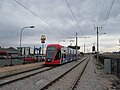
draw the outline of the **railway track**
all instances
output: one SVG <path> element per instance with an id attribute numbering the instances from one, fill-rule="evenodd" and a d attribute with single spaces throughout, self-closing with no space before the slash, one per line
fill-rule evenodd
<path id="1" fill-rule="evenodd" d="M 34 75 L 47 71 L 52 69 L 56 67 L 45 67 L 44 65 L 38 68 L 33 69 L 21 72 L 12 74 L 7 76 L 0 77 L 0 86 L 1 86 L 14 82 L 22 79 L 27 78 Z"/>
<path id="2" fill-rule="evenodd" d="M 79 73 L 74 82 L 70 90 L 74 90 L 78 84 L 86 68 L 90 59 L 90 57 L 83 68 L 82 72 Z"/>
<path id="3" fill-rule="evenodd" d="M 76 63 L 76 61 L 66 64 L 58 66 L 50 67 L 41 67 L 40 69 L 34 70 L 32 72 L 32 69 L 29 73 L 29 71 L 22 73 L 16 74 L 12 76 L 12 75 L 7 77 L 1 78 L 0 79 L 0 89 L 3 90 L 9 90 L 9 89 L 13 90 L 17 88 L 19 89 L 22 88 L 23 90 L 42 90 L 46 89 L 49 85 L 53 84 L 56 79 L 56 81 L 63 77 L 74 68 L 78 66 L 79 66 L 79 64 L 85 61 L 86 61 L 86 59 L 88 58 L 84 57 L 82 59 L 77 61 Z M 66 74 L 63 74 L 64 73 Z M 27 89 L 26 88 L 27 86 Z"/>
<path id="4" fill-rule="evenodd" d="M 82 75 L 88 63 L 89 59 L 90 58 L 86 58 L 84 59 L 73 67 L 58 77 L 50 82 L 43 87 L 39 89 L 42 90 L 59 90 L 57 89 L 62 90 L 68 90 L 66 89 L 70 90 L 74 90 L 75 86 L 76 88 L 77 82 L 80 80 L 77 78 L 80 78 Z M 84 65 L 80 68 L 83 68 L 79 71 L 81 71 L 77 76 L 77 77 L 73 77 L 75 75 L 71 76 L 71 72 L 73 72 L 77 67 L 79 70 L 79 66 L 83 65 L 82 64 Z M 73 78 L 75 79 L 74 80 L 73 82 L 75 83 L 70 84 L 71 81 L 69 80 L 73 80 L 72 78 Z M 67 79 L 69 78 L 67 77 L 71 77 L 71 78 L 71 79 Z M 66 80 L 68 82 L 67 85 L 66 84 Z M 68 86 L 68 88 L 66 87 L 65 86 Z M 63 86 L 61 86 L 62 84 Z M 71 85 L 68 85 L 69 84 Z M 66 88 L 63 88 L 64 87 Z"/>
<path id="5" fill-rule="evenodd" d="M 37 74 L 50 70 L 55 68 L 58 67 L 62 66 L 63 65 L 58 66 L 54 66 L 50 67 L 47 66 L 47 67 L 44 65 L 41 66 L 33 69 L 32 69 L 20 72 L 11 74 L 9 75 L 4 76 L 0 77 L 0 86 L 2 86 L 16 81 L 24 79 Z M 70 61 L 69 63 L 71 63 Z"/>

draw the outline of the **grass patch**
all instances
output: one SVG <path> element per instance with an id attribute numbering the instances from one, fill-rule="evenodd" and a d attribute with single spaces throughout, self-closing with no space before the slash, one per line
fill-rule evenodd
<path id="1" fill-rule="evenodd" d="M 96 61 L 96 68 L 101 70 L 102 69 L 104 68 L 103 64 L 98 61 L 97 63 Z"/>

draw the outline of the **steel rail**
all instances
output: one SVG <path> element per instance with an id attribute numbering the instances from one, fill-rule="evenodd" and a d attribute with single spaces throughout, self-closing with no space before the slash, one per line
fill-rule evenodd
<path id="1" fill-rule="evenodd" d="M 87 66 L 90 59 L 89 57 L 89 59 L 83 68 L 82 73 L 81 71 L 73 84 L 71 88 L 71 90 L 74 90 L 76 88 L 77 84 L 82 76 Z"/>
<path id="2" fill-rule="evenodd" d="M 45 90 L 46 89 L 58 80 L 64 76 L 72 70 L 79 65 L 84 61 L 88 58 L 86 58 L 84 59 L 76 65 L 61 75 L 55 79 L 50 82 L 46 85 L 39 89 L 41 90 Z"/>
<path id="3" fill-rule="evenodd" d="M 50 70 L 54 68 L 57 68 L 55 67 L 51 67 L 49 68 L 44 70 L 38 71 L 35 72 L 35 70 L 31 70 L 19 73 L 15 74 L 14 73 L 14 77 L 16 76 L 22 74 L 20 77 L 10 80 L 7 78 L 9 78 L 13 77 L 12 75 L 7 76 L 2 79 L 1 79 L 0 80 L 1 81 L 2 81 L 2 80 L 4 81 L 2 82 L 0 82 L 0 86 L 1 86 L 14 82 L 22 79 L 27 78 L 34 75 L 44 72 Z M 24 75 L 29 72 L 33 72 L 35 73 L 31 73 L 27 75 Z M 46 67 L 40 67 L 42 68 L 38 68 L 41 69 Z M 3 79 L 7 79 L 6 80 L 4 80 Z M 37 70 L 38 70 L 38 69 L 37 68 Z M 22 77 L 22 75 L 23 75 L 23 76 Z"/>

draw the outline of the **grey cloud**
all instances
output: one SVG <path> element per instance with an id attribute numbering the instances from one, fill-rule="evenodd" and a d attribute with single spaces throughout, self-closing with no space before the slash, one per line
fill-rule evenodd
<path id="1" fill-rule="evenodd" d="M 1 0 L 0 3 L 0 38 L 1 46 L 15 46 L 15 47 L 19 45 L 19 37 L 20 31 L 24 26 L 35 25 L 35 28 L 31 30 L 27 29 L 23 31 L 23 35 L 24 41 L 26 41 L 25 45 L 31 44 L 29 45 L 32 46 L 35 44 L 39 46 L 39 39 L 42 34 L 45 34 L 47 38 L 47 43 L 53 42 L 57 43 L 58 41 L 62 39 L 66 39 L 66 38 L 63 34 L 67 36 L 75 36 L 75 32 L 79 32 L 77 33 L 82 36 L 81 32 L 76 23 L 70 11 L 65 2 L 65 0 L 29 0 L 29 2 L 25 0 L 17 0 L 40 17 L 40 18 L 37 17 L 19 5 L 13 0 Z M 105 12 L 109 10 L 110 4 L 112 0 L 105 0 L 107 1 L 101 0 L 67 0 L 71 7 L 82 30 L 86 37 L 88 35 L 95 36 L 96 32 L 94 28 L 94 25 L 102 25 L 104 22 L 105 17 L 106 19 L 106 14 Z M 119 0 L 115 0 L 115 2 L 109 18 L 106 25 L 101 32 L 105 32 L 109 35 L 119 34 L 120 11 L 119 10 L 120 6 L 120 2 Z M 51 25 L 47 24 L 41 20 L 39 19 L 41 18 Z M 103 3 L 105 3 L 105 7 L 102 7 Z M 34 42 L 29 43 L 29 39 Z M 101 9 L 102 10 L 102 14 L 100 17 Z M 52 25 L 53 27 L 49 26 Z M 88 42 L 91 43 L 93 43 L 92 42 Z M 101 22 L 96 22 L 99 21 Z"/>

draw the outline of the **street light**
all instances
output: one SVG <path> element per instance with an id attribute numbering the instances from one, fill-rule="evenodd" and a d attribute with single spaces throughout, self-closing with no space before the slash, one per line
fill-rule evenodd
<path id="1" fill-rule="evenodd" d="M 65 40 L 62 40 L 58 41 L 58 45 L 60 42 L 65 42 Z"/>
<path id="2" fill-rule="evenodd" d="M 21 47 L 22 35 L 22 31 L 26 28 L 35 28 L 35 26 L 25 26 L 27 27 L 23 27 L 20 32 L 20 56 L 21 54 L 21 49 L 22 51 Z"/>

